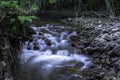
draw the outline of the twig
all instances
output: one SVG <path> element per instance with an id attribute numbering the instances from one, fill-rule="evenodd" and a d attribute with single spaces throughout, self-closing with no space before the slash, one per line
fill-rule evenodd
<path id="1" fill-rule="evenodd" d="M 1 13 L 3 13 L 3 16 L 0 20 L 0 22 L 5 18 L 6 14 L 5 12 L 0 10 Z"/>

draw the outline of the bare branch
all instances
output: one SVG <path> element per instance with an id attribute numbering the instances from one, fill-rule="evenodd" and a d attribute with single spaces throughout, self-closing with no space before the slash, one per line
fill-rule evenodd
<path id="1" fill-rule="evenodd" d="M 0 16 L 2 16 L 2 18 L 0 20 L 0 22 L 5 18 L 6 14 L 4 11 L 0 10 L 0 13 L 4 14 Z"/>

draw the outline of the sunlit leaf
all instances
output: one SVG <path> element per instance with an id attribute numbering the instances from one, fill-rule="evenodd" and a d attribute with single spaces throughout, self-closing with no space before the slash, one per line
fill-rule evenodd
<path id="1" fill-rule="evenodd" d="M 18 16 L 18 19 L 21 23 L 22 25 L 25 21 L 26 17 L 24 16 Z"/>
<path id="2" fill-rule="evenodd" d="M 35 10 L 39 9 L 38 5 L 36 4 L 32 4 L 31 9 L 31 10 Z"/>
<path id="3" fill-rule="evenodd" d="M 36 19 L 38 17 L 32 16 L 18 16 L 18 20 L 22 23 L 21 24 L 25 23 L 25 21 L 32 22 L 32 19 Z"/>

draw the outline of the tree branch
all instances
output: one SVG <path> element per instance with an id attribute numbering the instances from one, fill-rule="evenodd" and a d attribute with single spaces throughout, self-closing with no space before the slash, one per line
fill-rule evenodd
<path id="1" fill-rule="evenodd" d="M 4 11 L 0 10 L 0 13 L 4 14 L 0 16 L 2 16 L 2 18 L 0 20 L 0 22 L 5 18 L 6 14 Z"/>

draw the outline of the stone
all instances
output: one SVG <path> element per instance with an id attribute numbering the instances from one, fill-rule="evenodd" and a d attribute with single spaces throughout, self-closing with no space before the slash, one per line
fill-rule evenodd
<path id="1" fill-rule="evenodd" d="M 105 76 L 105 78 L 104 76 L 102 80 L 110 80 L 110 77 L 109 76 Z"/>
<path id="2" fill-rule="evenodd" d="M 84 51 L 88 54 L 92 54 L 93 52 L 93 48 L 89 46 L 85 48 L 84 47 Z"/>
<path id="3" fill-rule="evenodd" d="M 104 47 L 104 50 L 107 51 L 111 50 L 112 48 L 110 44 L 106 44 Z"/>
<path id="4" fill-rule="evenodd" d="M 113 27 L 120 27 L 120 23 L 116 23 Z"/>
<path id="5" fill-rule="evenodd" d="M 102 31 L 103 33 L 107 33 L 111 30 L 106 29 L 103 29 Z"/>
<path id="6" fill-rule="evenodd" d="M 34 46 L 33 49 L 35 50 L 39 50 L 39 46 Z"/>
<path id="7" fill-rule="evenodd" d="M 111 34 L 111 38 L 114 40 L 116 40 L 120 38 L 120 32 L 115 32 L 117 33 Z"/>
<path id="8" fill-rule="evenodd" d="M 77 41 L 78 37 L 79 36 L 70 36 L 70 39 L 73 41 Z"/>
<path id="9" fill-rule="evenodd" d="M 120 45 L 118 46 L 116 46 L 113 50 L 114 54 L 118 56 L 120 56 Z"/>
<path id="10" fill-rule="evenodd" d="M 115 32 L 119 30 L 118 26 L 117 28 L 114 28 L 110 31 Z"/>
<path id="11" fill-rule="evenodd" d="M 96 38 L 96 41 L 98 41 L 102 43 L 106 42 L 106 40 L 101 38 Z"/>
<path id="12" fill-rule="evenodd" d="M 75 68 L 78 69 L 79 69 L 83 66 L 85 65 L 81 62 L 79 62 L 75 64 Z"/>
<path id="13" fill-rule="evenodd" d="M 52 44 L 50 40 L 49 39 L 45 39 L 46 44 L 49 46 L 53 45 Z"/>
<path id="14" fill-rule="evenodd" d="M 101 38 L 106 40 L 110 40 L 110 36 L 107 32 L 106 34 L 103 34 Z"/>

